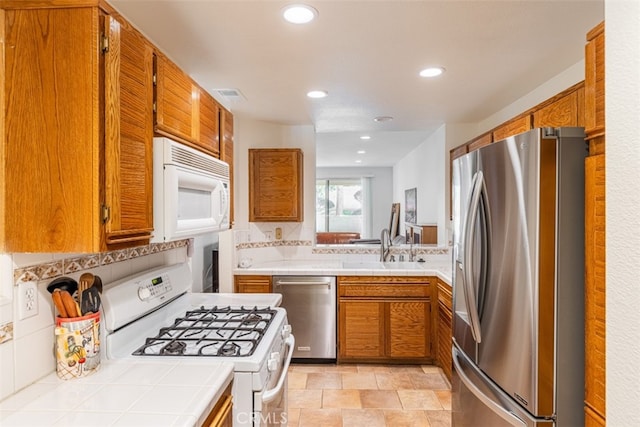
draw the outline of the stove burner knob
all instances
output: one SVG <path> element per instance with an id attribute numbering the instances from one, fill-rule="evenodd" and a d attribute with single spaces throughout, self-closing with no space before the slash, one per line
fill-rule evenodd
<path id="1" fill-rule="evenodd" d="M 149 299 L 151 296 L 151 292 L 148 288 L 144 287 L 139 287 L 138 290 L 138 297 L 143 301 Z"/>
<path id="2" fill-rule="evenodd" d="M 268 370 L 271 372 L 278 370 L 280 362 L 280 356 L 279 352 L 272 352 L 267 363 Z"/>
<path id="3" fill-rule="evenodd" d="M 284 325 L 281 333 L 282 337 L 282 338 L 286 340 L 291 334 L 292 330 L 292 328 L 290 324 L 286 324 L 288 325 Z"/>

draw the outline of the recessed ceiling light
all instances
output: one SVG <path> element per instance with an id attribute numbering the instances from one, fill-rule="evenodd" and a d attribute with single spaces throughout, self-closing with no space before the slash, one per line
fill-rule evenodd
<path id="1" fill-rule="evenodd" d="M 422 77 L 435 77 L 440 75 L 446 70 L 442 67 L 430 67 L 422 70 L 419 74 Z"/>
<path id="2" fill-rule="evenodd" d="M 373 120 L 377 122 L 384 122 L 393 120 L 393 117 L 389 116 L 377 116 L 379 117 L 375 117 Z"/>
<path id="3" fill-rule="evenodd" d="M 318 11 L 314 8 L 310 6 L 302 4 L 291 4 L 293 5 L 286 6 L 283 10 L 283 16 L 285 20 L 291 23 L 298 24 L 304 24 L 310 22 L 315 19 L 318 15 Z"/>
<path id="4" fill-rule="evenodd" d="M 355 160 L 355 163 L 362 163 L 362 160 Z"/>
<path id="5" fill-rule="evenodd" d="M 364 154 L 367 152 L 364 150 L 359 150 L 358 149 L 357 154 Z"/>
<path id="6" fill-rule="evenodd" d="M 307 96 L 311 98 L 323 98 L 327 96 L 328 94 L 328 92 L 327 91 L 319 90 L 314 90 L 307 93 Z"/>
<path id="7" fill-rule="evenodd" d="M 360 139 L 363 140 L 370 140 L 371 138 L 371 136 L 367 135 L 364 135 L 360 136 Z"/>

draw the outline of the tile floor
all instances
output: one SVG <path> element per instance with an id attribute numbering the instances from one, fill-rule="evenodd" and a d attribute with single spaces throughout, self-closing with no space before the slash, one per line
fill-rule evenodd
<path id="1" fill-rule="evenodd" d="M 449 427 L 451 423 L 451 397 L 450 384 L 437 366 L 401 365 L 322 365 L 292 364 L 289 369 L 288 393 L 289 405 L 289 427 L 296 427 L 423 427 Z"/>

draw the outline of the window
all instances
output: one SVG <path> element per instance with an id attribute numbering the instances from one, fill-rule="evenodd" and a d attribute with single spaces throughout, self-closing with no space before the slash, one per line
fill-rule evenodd
<path id="1" fill-rule="evenodd" d="M 316 232 L 358 232 L 362 237 L 370 235 L 369 225 L 370 211 L 369 207 L 368 178 L 332 178 L 330 179 L 318 179 L 316 183 Z"/>

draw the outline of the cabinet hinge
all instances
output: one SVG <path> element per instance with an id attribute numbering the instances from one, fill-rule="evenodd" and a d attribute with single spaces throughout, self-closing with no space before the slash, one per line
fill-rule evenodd
<path id="1" fill-rule="evenodd" d="M 101 218 L 103 223 L 107 223 L 110 218 L 110 207 L 106 205 L 102 205 L 101 210 Z"/>
<path id="2" fill-rule="evenodd" d="M 153 84 L 154 86 L 157 85 L 157 74 L 155 73 L 153 73 L 153 77 L 152 78 Z"/>
<path id="3" fill-rule="evenodd" d="M 102 34 L 101 37 L 101 41 L 100 46 L 102 53 L 105 53 L 109 51 L 109 38 L 104 34 Z"/>
<path id="4" fill-rule="evenodd" d="M 152 105 L 152 110 L 155 114 L 157 111 L 157 103 L 154 101 Z"/>

